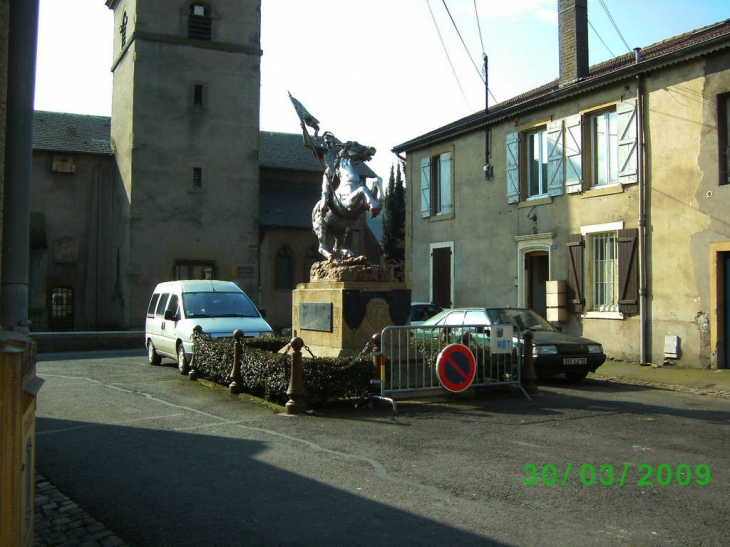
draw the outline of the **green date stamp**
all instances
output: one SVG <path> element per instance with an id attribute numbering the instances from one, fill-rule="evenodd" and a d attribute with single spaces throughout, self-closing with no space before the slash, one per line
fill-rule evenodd
<path id="1" fill-rule="evenodd" d="M 540 484 L 551 486 L 557 485 L 563 487 L 567 485 L 570 480 L 579 480 L 582 485 L 588 486 L 597 484 L 606 486 L 632 484 L 639 486 L 652 486 L 656 485 L 665 486 L 676 484 L 682 486 L 695 485 L 704 486 L 710 483 L 711 473 L 709 465 L 705 464 L 699 464 L 693 467 L 687 464 L 680 464 L 675 467 L 669 464 L 662 464 L 655 466 L 648 464 L 641 464 L 632 470 L 632 464 L 628 463 L 615 467 L 611 464 L 603 464 L 597 467 L 589 463 L 574 467 L 572 463 L 567 463 L 560 470 L 555 464 L 546 464 L 539 468 L 536 464 L 526 464 L 523 469 L 526 474 L 522 479 L 523 483 L 530 486 Z"/>

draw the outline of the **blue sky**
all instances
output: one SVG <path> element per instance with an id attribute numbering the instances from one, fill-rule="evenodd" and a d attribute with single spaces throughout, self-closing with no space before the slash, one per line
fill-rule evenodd
<path id="1" fill-rule="evenodd" d="M 490 103 L 501 102 L 558 77 L 557 0 L 262 0 L 262 45 L 261 130 L 299 132 L 299 124 L 286 92 L 291 91 L 321 123 L 322 130 L 331 130 L 340 140 L 355 140 L 379 149 L 370 166 L 385 179 L 395 158 L 390 151 L 393 146 L 484 108 L 485 88 L 480 75 L 483 51 L 489 57 Z M 113 17 L 103 0 L 40 0 L 40 14 L 35 109 L 110 116 Z M 590 64 L 600 62 L 652 43 L 730 18 L 730 0 L 588 0 Z"/>

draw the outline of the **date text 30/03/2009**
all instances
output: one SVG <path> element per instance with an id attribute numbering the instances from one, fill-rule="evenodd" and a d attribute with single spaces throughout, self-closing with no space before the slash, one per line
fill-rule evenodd
<path id="1" fill-rule="evenodd" d="M 579 480 L 582 485 L 589 486 L 595 484 L 607 486 L 633 484 L 640 486 L 652 486 L 656 485 L 665 486 L 672 484 L 683 486 L 695 485 L 704 486 L 710 483 L 711 473 L 709 465 L 705 464 L 699 464 L 693 467 L 687 464 L 681 464 L 674 466 L 667 464 L 662 464 L 655 466 L 648 464 L 641 464 L 632 470 L 632 464 L 628 463 L 615 467 L 611 464 L 603 464 L 597 467 L 591 463 L 584 464 L 578 468 L 571 463 L 566 463 L 564 467 L 560 469 L 554 464 L 545 464 L 540 468 L 535 464 L 526 464 L 523 469 L 527 475 L 522 478 L 523 483 L 530 486 L 536 485 L 541 483 L 548 486 L 566 486 L 570 480 Z"/>

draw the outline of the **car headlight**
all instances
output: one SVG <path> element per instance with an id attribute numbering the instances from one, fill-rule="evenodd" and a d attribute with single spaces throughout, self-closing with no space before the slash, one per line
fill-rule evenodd
<path id="1" fill-rule="evenodd" d="M 588 353 L 594 354 L 598 354 L 602 353 L 602 346 L 599 344 L 591 344 L 593 345 L 588 345 Z"/>
<path id="2" fill-rule="evenodd" d="M 558 354 L 558 349 L 556 346 L 548 345 L 542 345 L 538 346 L 533 346 L 533 356 L 542 355 L 551 355 Z"/>

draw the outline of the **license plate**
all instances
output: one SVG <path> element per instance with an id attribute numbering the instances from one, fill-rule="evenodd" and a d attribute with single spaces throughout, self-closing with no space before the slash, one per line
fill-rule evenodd
<path id="1" fill-rule="evenodd" d="M 568 365 L 582 365 L 587 364 L 587 358 L 564 358 L 563 360 L 563 364 Z"/>

